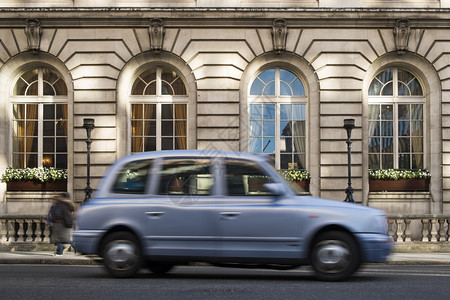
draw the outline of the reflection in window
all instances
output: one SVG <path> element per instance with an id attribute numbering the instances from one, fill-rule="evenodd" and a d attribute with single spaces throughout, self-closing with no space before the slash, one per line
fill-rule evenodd
<path id="1" fill-rule="evenodd" d="M 270 69 L 263 72 L 257 76 L 252 85 L 250 91 L 250 95 L 257 95 L 274 96 L 278 95 L 285 96 L 305 96 L 305 91 L 303 85 L 299 78 L 291 72 L 284 69 L 275 68 L 277 69 Z"/>
<path id="2" fill-rule="evenodd" d="M 152 160 L 146 160 L 144 161 L 136 161 L 129 163 L 122 168 L 117 174 L 116 180 L 113 189 L 113 193 L 134 194 L 141 194 L 145 193 L 146 184 L 148 175 L 153 162 Z"/>
<path id="3" fill-rule="evenodd" d="M 176 158 L 178 159 L 168 159 L 164 161 L 160 174 L 160 181 L 158 190 L 158 194 L 163 195 L 177 195 L 182 196 L 191 195 L 209 195 L 212 193 L 213 179 L 211 168 L 212 161 L 209 159 L 189 159 L 191 158 L 182 159 Z M 175 201 L 185 201 L 190 202 L 196 200 L 193 198 L 189 199 L 183 198 Z"/>
<path id="4" fill-rule="evenodd" d="M 259 165 L 253 162 L 238 160 L 225 160 L 227 194 L 231 196 L 247 196 L 270 195 L 272 194 L 264 187 L 264 184 L 273 182 L 273 179 L 266 174 L 260 167 Z"/>
<path id="5" fill-rule="evenodd" d="M 293 73 L 287 70 L 279 68 L 264 71 L 258 75 L 251 85 L 249 100 L 249 152 L 272 154 L 274 157 L 275 167 L 281 169 L 295 168 L 300 169 L 306 168 L 306 100 L 304 87 L 300 79 Z"/>
<path id="6" fill-rule="evenodd" d="M 13 125 L 12 140 L 13 147 L 12 156 L 12 164 L 15 168 L 38 167 L 53 167 L 67 169 L 67 140 L 68 134 L 66 98 L 59 97 L 55 99 L 50 96 L 67 96 L 67 88 L 61 77 L 51 69 L 43 68 L 37 68 L 29 71 L 20 76 L 14 87 L 14 96 L 28 96 L 26 97 L 11 97 L 13 108 Z M 48 96 L 45 102 L 42 102 L 40 96 Z"/>
<path id="7" fill-rule="evenodd" d="M 424 110 L 424 97 L 412 97 L 422 95 L 422 89 L 417 79 L 410 73 L 401 69 L 393 68 L 378 74 L 371 83 L 369 93 L 373 97 L 369 97 L 369 168 L 374 169 L 385 169 L 389 168 L 410 169 L 419 169 L 424 168 L 424 128 Z M 376 96 L 383 96 L 383 103 L 375 103 L 380 101 Z M 384 96 L 390 96 L 388 99 Z"/>

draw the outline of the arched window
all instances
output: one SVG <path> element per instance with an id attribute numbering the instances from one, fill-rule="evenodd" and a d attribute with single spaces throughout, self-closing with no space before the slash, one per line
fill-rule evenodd
<path id="1" fill-rule="evenodd" d="M 304 86 L 300 79 L 293 73 L 287 70 L 279 68 L 272 68 L 264 71 L 257 76 L 250 87 L 249 104 L 249 152 L 254 153 L 263 153 L 272 154 L 274 158 L 276 168 L 281 169 L 295 168 L 302 169 L 306 168 L 306 99 Z"/>
<path id="2" fill-rule="evenodd" d="M 22 74 L 15 83 L 11 98 L 13 115 L 12 138 L 12 164 L 14 168 L 41 167 L 53 167 L 67 169 L 67 87 L 61 76 L 55 71 L 49 68 L 37 68 L 28 71 Z"/>
<path id="3" fill-rule="evenodd" d="M 145 71 L 138 76 L 133 84 L 130 97 L 131 109 L 131 152 L 137 152 L 163 150 L 183 149 L 187 149 L 187 107 L 188 97 L 186 88 L 184 82 L 177 73 L 171 70 L 158 67 Z"/>
<path id="4" fill-rule="evenodd" d="M 424 120 L 425 100 L 422 87 L 420 83 L 414 75 L 407 71 L 400 68 L 390 68 L 377 74 L 370 84 L 368 102 L 369 100 L 369 169 L 386 169 L 390 168 L 409 169 L 417 169 L 424 168 Z"/>

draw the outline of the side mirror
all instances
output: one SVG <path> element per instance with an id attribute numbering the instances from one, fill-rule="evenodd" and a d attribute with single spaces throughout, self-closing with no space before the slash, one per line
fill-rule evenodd
<path id="1" fill-rule="evenodd" d="M 265 183 L 264 186 L 265 189 L 273 195 L 278 197 L 284 194 L 284 188 L 282 184 L 278 183 Z"/>

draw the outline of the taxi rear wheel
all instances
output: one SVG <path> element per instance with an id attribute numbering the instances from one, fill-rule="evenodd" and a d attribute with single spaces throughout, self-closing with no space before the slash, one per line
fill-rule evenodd
<path id="1" fill-rule="evenodd" d="M 132 233 L 126 232 L 115 232 L 108 235 L 103 242 L 102 251 L 102 256 L 106 270 L 114 277 L 122 278 L 133 277 L 138 272 L 142 265 L 143 260 L 141 250 L 137 238 Z"/>
<path id="2" fill-rule="evenodd" d="M 338 281 L 346 279 L 354 273 L 359 267 L 361 263 L 358 245 L 351 235 L 345 232 L 337 231 L 329 231 L 318 236 L 314 243 L 311 254 L 311 263 L 318 279 L 328 281 Z"/>

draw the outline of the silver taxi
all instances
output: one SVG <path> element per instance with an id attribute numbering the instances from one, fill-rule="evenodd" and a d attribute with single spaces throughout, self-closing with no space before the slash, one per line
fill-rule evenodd
<path id="1" fill-rule="evenodd" d="M 392 241 L 387 235 L 387 221 L 383 211 L 356 204 L 321 199 L 309 196 L 299 196 L 268 162 L 262 157 L 245 153 L 201 150 L 178 150 L 134 154 L 121 159 L 111 167 L 99 185 L 94 198 L 80 207 L 77 213 L 76 229 L 73 233 L 75 245 L 81 253 L 102 256 L 106 269 L 115 277 L 131 277 L 144 267 L 156 273 L 168 273 L 174 266 L 194 262 L 205 262 L 220 266 L 244 266 L 288 269 L 310 264 L 319 279 L 331 281 L 344 280 L 350 276 L 365 262 L 385 262 L 392 247 Z"/>

